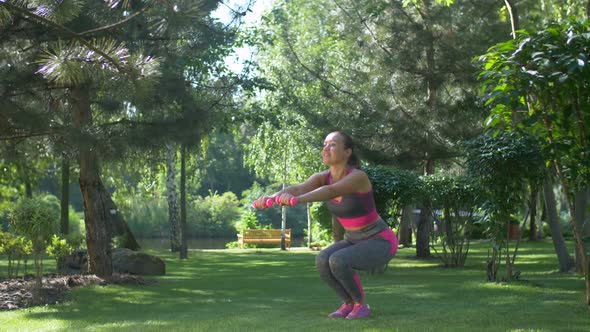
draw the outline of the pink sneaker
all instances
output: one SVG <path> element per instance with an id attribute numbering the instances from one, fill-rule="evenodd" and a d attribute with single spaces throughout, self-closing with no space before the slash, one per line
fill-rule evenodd
<path id="1" fill-rule="evenodd" d="M 352 304 L 343 303 L 338 310 L 328 315 L 328 317 L 333 318 L 346 318 L 349 313 L 353 311 L 354 305 Z"/>
<path id="2" fill-rule="evenodd" d="M 366 318 L 370 316 L 371 315 L 371 311 L 368 305 L 365 305 L 355 304 L 353 309 L 346 317 L 346 319 L 357 319 Z"/>

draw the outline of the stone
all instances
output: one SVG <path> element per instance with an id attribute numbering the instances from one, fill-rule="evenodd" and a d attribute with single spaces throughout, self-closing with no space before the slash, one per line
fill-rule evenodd
<path id="1" fill-rule="evenodd" d="M 87 250 L 77 249 L 71 254 L 65 257 L 65 264 L 67 268 L 78 270 L 82 270 L 84 266 L 87 266 Z"/>
<path id="2" fill-rule="evenodd" d="M 165 275 L 165 262 L 160 258 L 155 256 L 140 252 L 133 251 L 125 248 L 118 248 L 113 250 L 112 255 L 113 272 L 120 273 L 127 273 L 137 275 Z"/>

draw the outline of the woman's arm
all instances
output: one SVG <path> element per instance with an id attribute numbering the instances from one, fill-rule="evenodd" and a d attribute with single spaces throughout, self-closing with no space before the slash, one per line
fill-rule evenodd
<path id="1" fill-rule="evenodd" d="M 333 184 L 321 186 L 311 191 L 297 196 L 298 202 L 302 203 L 306 202 L 325 201 L 345 195 L 357 192 L 367 192 L 371 190 L 371 185 L 367 175 L 362 171 L 356 170 L 343 178 L 339 181 Z"/>
<path id="2" fill-rule="evenodd" d="M 314 190 L 324 185 L 325 177 L 327 172 L 320 172 L 314 174 L 304 182 L 300 184 L 292 186 L 287 187 L 272 195 L 273 197 L 278 196 L 284 194 L 288 194 L 292 196 L 299 196 Z"/>
<path id="3" fill-rule="evenodd" d="M 285 188 L 275 193 L 270 196 L 261 196 L 254 202 L 254 206 L 258 208 L 264 208 L 266 200 L 270 198 L 274 200 L 275 197 L 280 196 L 282 201 L 285 202 L 282 204 L 288 204 L 290 198 L 297 196 L 302 195 L 311 191 L 315 190 L 323 185 L 325 181 L 325 177 L 327 173 L 325 172 L 315 173 L 303 183 Z"/>

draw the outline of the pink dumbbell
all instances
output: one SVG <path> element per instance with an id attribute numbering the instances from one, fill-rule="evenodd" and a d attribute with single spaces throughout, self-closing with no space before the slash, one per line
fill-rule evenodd
<path id="1" fill-rule="evenodd" d="M 273 206 L 274 204 L 274 203 L 273 199 L 269 198 L 265 200 L 265 208 L 269 208 Z M 256 202 L 253 202 L 252 205 L 255 208 L 259 208 L 256 206 Z"/>
<path id="2" fill-rule="evenodd" d="M 298 201 L 297 197 L 294 196 L 290 198 L 289 201 L 288 205 L 290 206 L 294 206 L 297 205 Z M 280 204 L 280 200 L 279 196 L 276 196 L 275 198 L 275 202 L 278 204 Z"/>

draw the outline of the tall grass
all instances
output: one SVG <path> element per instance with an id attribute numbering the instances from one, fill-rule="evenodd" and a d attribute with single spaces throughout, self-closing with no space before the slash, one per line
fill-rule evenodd
<path id="1" fill-rule="evenodd" d="M 339 306 L 339 301 L 333 292 L 320 281 L 314 266 L 315 253 L 302 249 L 285 250 L 269 249 L 191 251 L 188 260 L 180 260 L 166 252 L 151 252 L 165 257 L 168 275 L 151 278 L 158 283 L 148 286 L 95 286 L 72 290 L 68 302 L 57 305 L 0 313 L 0 331 L 374 331 L 589 331 L 590 315 L 584 303 L 584 284 L 581 276 L 560 273 L 550 241 L 522 243 L 516 269 L 521 271 L 521 280 L 509 284 L 485 282 L 484 263 L 488 245 L 484 243 L 474 243 L 465 267 L 459 269 L 441 268 L 436 260 L 416 260 L 414 248 L 401 249 L 384 274 L 378 275 L 361 274 L 368 301 L 373 310 L 373 316 L 367 320 L 351 321 L 326 318 L 327 314 Z"/>

